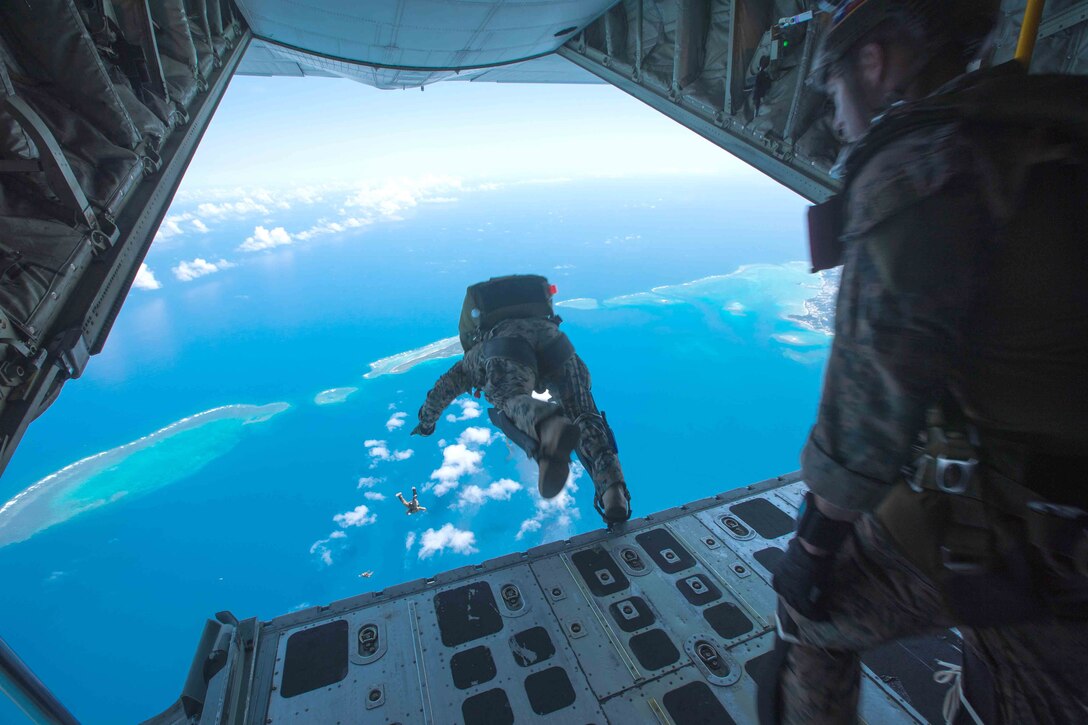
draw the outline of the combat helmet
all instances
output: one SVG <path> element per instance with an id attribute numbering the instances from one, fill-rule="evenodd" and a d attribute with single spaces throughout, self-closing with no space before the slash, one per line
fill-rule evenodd
<path id="1" fill-rule="evenodd" d="M 924 48 L 918 59 L 919 69 L 928 63 L 940 52 L 950 46 L 958 48 L 965 64 L 977 56 L 984 42 L 996 23 L 1001 0 L 823 0 L 819 6 L 825 13 L 824 30 L 812 64 L 811 79 L 818 86 L 825 86 L 831 68 L 840 61 L 862 40 L 884 22 L 899 14 L 903 21 L 913 26 L 918 37 L 924 38 Z"/>

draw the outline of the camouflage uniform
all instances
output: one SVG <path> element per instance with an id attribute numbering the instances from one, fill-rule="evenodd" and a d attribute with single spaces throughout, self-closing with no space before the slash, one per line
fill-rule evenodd
<path id="1" fill-rule="evenodd" d="M 1050 210 L 1028 186 L 1031 163 L 1046 151 L 1032 146 L 1042 135 L 994 125 L 981 138 L 950 122 L 902 131 L 855 169 L 844 202 L 844 263 L 832 346 L 817 422 L 802 455 L 803 478 L 815 493 L 841 508 L 871 513 L 901 477 L 929 407 L 950 390 L 981 432 L 983 463 L 1015 480 L 1022 472 L 1000 469 L 1022 446 L 1001 443 L 1006 439 L 1046 440 L 1065 451 L 1088 449 L 1087 401 L 1082 377 L 1088 355 L 1088 307 L 1083 289 L 1084 252 L 1069 250 L 1070 229 L 1046 229 L 1045 213 L 1053 215 L 1052 225 L 1075 224 L 1082 198 Z M 804 646 L 791 646 L 779 686 L 785 722 L 855 722 L 860 653 L 889 640 L 960 624 L 948 611 L 932 580 L 912 566 L 876 520 L 865 514 L 836 558 L 827 603 L 830 622 L 815 622 L 796 616 Z M 988 667 L 994 680 L 998 722 L 1074 722 L 1088 719 L 1088 699 L 1081 680 L 1088 665 L 1088 620 L 1040 616 L 1034 623 L 962 630 L 966 646 Z M 1045 494 L 1083 508 L 1085 493 L 1064 483 Z M 984 73 L 958 79 L 940 92 L 970 93 Z M 1031 246 L 1005 236 L 1018 218 L 1029 231 Z M 1035 584 L 1044 587 L 1058 575 L 1035 562 Z M 910 105 L 893 113 L 909 117 Z"/>
<path id="2" fill-rule="evenodd" d="M 589 371 L 579 356 L 575 353 L 555 372 L 548 377 L 539 379 L 536 370 L 520 362 L 504 357 L 483 358 L 484 344 L 477 344 L 446 372 L 429 392 L 420 413 L 420 421 L 424 428 L 431 428 L 454 398 L 475 388 L 483 389 L 489 402 L 504 412 L 517 428 L 535 440 L 539 440 L 537 431 L 539 423 L 553 415 L 564 413 L 579 426 L 581 437 L 579 453 L 593 480 L 598 496 L 613 484 L 624 482 L 622 470 L 615 450 L 605 431 L 594 422 L 599 413 L 592 394 Z M 499 322 L 484 338 L 519 337 L 531 343 L 535 350 L 541 349 L 561 334 L 553 321 L 536 318 L 518 318 Z M 548 389 L 560 405 L 532 398 L 532 391 Z"/>
<path id="3" fill-rule="evenodd" d="M 878 521 L 866 515 L 857 524 L 854 537 L 838 552 L 834 574 L 829 588 L 834 594 L 828 605 L 828 621 L 809 621 L 790 610 L 799 627 L 801 640 L 812 646 L 792 646 L 780 683 L 785 723 L 855 723 L 860 685 L 860 654 L 889 641 L 932 633 L 958 625 L 954 616 L 948 611 L 933 583 L 901 555 Z M 1083 672 L 1088 663 L 1088 627 L 1083 620 L 1046 619 L 1009 627 L 977 629 L 961 628 L 964 644 L 989 670 L 1000 707 L 991 723 L 1073 723 L 1088 720 L 1088 696 L 1083 685 Z"/>

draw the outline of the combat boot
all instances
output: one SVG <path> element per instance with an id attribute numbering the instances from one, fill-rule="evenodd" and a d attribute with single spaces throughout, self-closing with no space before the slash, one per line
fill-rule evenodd
<path id="1" fill-rule="evenodd" d="M 537 460 L 539 469 L 538 488 L 540 495 L 547 500 L 558 495 L 564 487 L 569 474 L 570 455 L 580 441 L 580 430 L 564 415 L 554 415 L 539 423 L 538 430 L 540 446 Z"/>
<path id="2" fill-rule="evenodd" d="M 629 493 L 624 483 L 620 482 L 610 486 L 600 495 L 600 510 L 602 517 L 607 524 L 626 522 L 630 517 Z"/>

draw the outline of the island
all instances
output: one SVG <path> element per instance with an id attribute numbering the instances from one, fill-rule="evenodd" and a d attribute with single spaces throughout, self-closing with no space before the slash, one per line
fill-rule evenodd
<path id="1" fill-rule="evenodd" d="M 406 372 L 416 366 L 427 361 L 453 357 L 463 354 L 462 346 L 458 337 L 450 337 L 429 344 L 422 347 L 393 355 L 370 363 L 370 371 L 363 375 L 366 380 L 389 374 L 400 374 Z"/>

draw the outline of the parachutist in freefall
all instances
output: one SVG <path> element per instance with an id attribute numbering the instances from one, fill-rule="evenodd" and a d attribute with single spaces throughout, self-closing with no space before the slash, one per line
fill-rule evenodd
<path id="1" fill-rule="evenodd" d="M 566 335 L 557 329 L 561 320 L 554 312 L 552 300 L 555 290 L 543 276 L 516 275 L 491 279 L 468 288 L 458 328 L 465 357 L 439 378 L 419 412 L 419 423 L 411 433 L 430 436 L 444 409 L 459 395 L 476 389 L 477 398 L 482 390 L 494 407 L 487 412 L 493 423 L 539 464 L 538 490 L 543 498 L 554 498 L 564 489 L 569 473 L 570 453 L 575 450 L 596 486 L 594 504 L 607 524 L 622 522 L 630 518 L 629 496 L 619 461 L 614 436 L 603 413 L 598 410 L 593 398 L 589 372 Z M 532 397 L 533 391 L 551 391 L 559 405 Z"/>
<path id="2" fill-rule="evenodd" d="M 417 491 L 415 487 L 412 487 L 412 500 L 406 500 L 400 492 L 395 493 L 396 498 L 406 507 L 406 514 L 411 515 L 420 512 L 426 511 L 427 509 L 419 504 Z"/>

